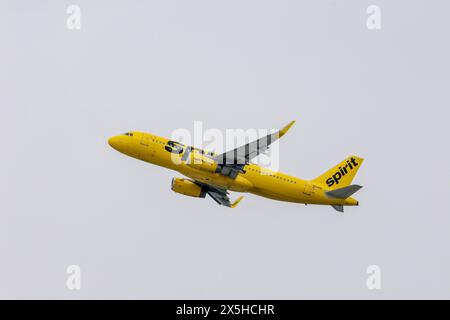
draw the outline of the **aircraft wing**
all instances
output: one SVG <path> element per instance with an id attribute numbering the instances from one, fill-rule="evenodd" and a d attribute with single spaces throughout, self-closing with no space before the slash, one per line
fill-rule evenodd
<path id="1" fill-rule="evenodd" d="M 227 207 L 234 208 L 243 198 L 243 196 L 241 196 L 235 201 L 233 203 L 230 201 L 229 194 L 226 190 L 218 188 L 217 188 L 213 186 L 195 181 L 198 183 L 206 187 L 207 191 L 207 194 L 215 201 L 219 204 Z"/>
<path id="2" fill-rule="evenodd" d="M 252 159 L 267 150 L 271 144 L 286 134 L 286 133 L 295 122 L 296 121 L 292 121 L 282 129 L 252 142 L 214 157 L 214 159 L 218 164 L 218 172 L 224 175 L 232 177 L 234 179 L 246 164 Z"/>
<path id="3" fill-rule="evenodd" d="M 243 196 L 240 196 L 235 202 L 231 203 L 230 198 L 229 200 L 228 194 L 220 192 L 214 191 L 209 191 L 207 192 L 218 204 L 233 208 L 243 199 Z"/>

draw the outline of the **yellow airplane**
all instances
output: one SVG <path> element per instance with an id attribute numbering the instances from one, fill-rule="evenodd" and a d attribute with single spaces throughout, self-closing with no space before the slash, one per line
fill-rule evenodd
<path id="1" fill-rule="evenodd" d="M 242 196 L 232 203 L 228 196 L 228 190 L 239 192 L 246 192 L 276 200 L 306 204 L 330 205 L 339 212 L 344 212 L 344 206 L 356 206 L 359 202 L 350 196 L 362 187 L 358 185 L 350 185 L 353 179 L 362 163 L 363 159 L 356 156 L 351 156 L 313 180 L 304 180 L 279 172 L 275 172 L 252 163 L 249 161 L 267 150 L 272 143 L 286 134 L 295 121 L 292 121 L 282 129 L 245 145 L 219 155 L 151 134 L 135 131 L 112 137 L 107 141 L 113 148 L 126 155 L 153 164 L 177 171 L 188 178 L 173 178 L 171 186 L 173 191 L 187 196 L 204 198 L 208 193 L 218 204 L 233 208 L 242 200 Z"/>

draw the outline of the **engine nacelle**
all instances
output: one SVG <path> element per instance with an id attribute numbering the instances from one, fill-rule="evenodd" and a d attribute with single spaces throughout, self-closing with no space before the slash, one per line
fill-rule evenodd
<path id="1" fill-rule="evenodd" d="M 217 166 L 219 164 L 212 159 L 196 152 L 192 152 L 190 155 L 189 163 L 188 161 L 187 165 L 195 169 L 210 172 L 216 172 Z"/>
<path id="2" fill-rule="evenodd" d="M 195 197 L 199 197 L 203 198 L 205 197 L 207 192 L 206 188 L 203 187 L 197 184 L 190 180 L 181 178 L 173 178 L 172 181 L 171 185 L 171 189 L 175 192 L 188 196 Z"/>

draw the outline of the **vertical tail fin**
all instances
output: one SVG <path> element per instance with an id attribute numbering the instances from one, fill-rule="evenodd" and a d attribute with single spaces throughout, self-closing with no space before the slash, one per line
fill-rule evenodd
<path id="1" fill-rule="evenodd" d="M 362 163 L 364 159 L 360 158 L 356 156 L 350 156 L 337 165 L 318 177 L 312 180 L 313 183 L 319 184 L 330 190 L 341 188 L 350 185 L 353 179 Z"/>

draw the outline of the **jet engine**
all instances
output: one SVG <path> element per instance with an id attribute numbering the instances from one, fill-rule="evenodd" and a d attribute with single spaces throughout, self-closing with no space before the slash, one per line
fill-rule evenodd
<path id="1" fill-rule="evenodd" d="M 199 197 L 203 198 L 205 197 L 207 192 L 206 188 L 201 186 L 190 180 L 181 178 L 173 178 L 172 181 L 171 185 L 171 189 L 175 192 L 188 196 L 195 197 Z"/>

